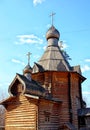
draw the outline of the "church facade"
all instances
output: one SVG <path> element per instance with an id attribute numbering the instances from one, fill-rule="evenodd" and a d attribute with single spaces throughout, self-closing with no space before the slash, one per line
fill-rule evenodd
<path id="1" fill-rule="evenodd" d="M 72 130 L 79 129 L 86 126 L 84 116 L 82 117 L 80 113 L 84 108 L 85 110 L 85 104 L 82 98 L 82 89 L 81 85 L 82 83 L 86 78 L 82 76 L 80 68 L 80 66 L 70 66 L 66 57 L 63 52 L 60 48 L 58 44 L 59 38 L 60 38 L 60 34 L 58 30 L 52 25 L 48 30 L 46 34 L 47 43 L 47 47 L 44 53 L 38 63 L 34 63 L 34 65 L 32 69 L 29 63 L 28 64 L 24 69 L 22 75 L 17 73 L 15 77 L 9 87 L 9 92 L 10 96 L 9 97 L 0 103 L 6 108 L 5 125 L 5 130 L 58 130 Z"/>

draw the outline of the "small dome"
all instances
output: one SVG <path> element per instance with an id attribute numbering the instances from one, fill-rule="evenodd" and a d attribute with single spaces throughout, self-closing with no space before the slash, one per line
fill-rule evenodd
<path id="1" fill-rule="evenodd" d="M 32 69 L 29 64 L 24 68 L 23 72 L 24 74 L 28 73 L 32 73 Z"/>
<path id="2" fill-rule="evenodd" d="M 59 39 L 60 35 L 59 31 L 52 25 L 48 30 L 46 34 L 46 39 L 48 40 L 50 38 L 55 38 Z"/>

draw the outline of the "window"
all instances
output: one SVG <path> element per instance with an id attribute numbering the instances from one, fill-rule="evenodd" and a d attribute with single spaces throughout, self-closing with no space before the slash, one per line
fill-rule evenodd
<path id="1" fill-rule="evenodd" d="M 50 112 L 44 111 L 45 121 L 45 122 L 49 122 L 50 120 Z"/>

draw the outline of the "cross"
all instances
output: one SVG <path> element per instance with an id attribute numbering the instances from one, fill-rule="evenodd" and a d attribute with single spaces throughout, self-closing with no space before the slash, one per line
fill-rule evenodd
<path id="1" fill-rule="evenodd" d="M 53 13 L 53 11 L 50 15 L 51 19 L 51 23 L 53 26 L 53 16 L 57 13 Z"/>
<path id="2" fill-rule="evenodd" d="M 28 66 L 30 62 L 30 55 L 33 54 L 29 52 L 26 54 L 28 57 Z"/>

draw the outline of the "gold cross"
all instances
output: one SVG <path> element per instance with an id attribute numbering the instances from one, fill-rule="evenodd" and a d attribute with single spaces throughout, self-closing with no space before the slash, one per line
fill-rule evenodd
<path id="1" fill-rule="evenodd" d="M 33 53 L 28 52 L 28 54 L 26 54 L 28 57 L 28 66 L 30 62 L 30 55 Z"/>
<path id="2" fill-rule="evenodd" d="M 53 26 L 53 16 L 57 13 L 53 13 L 53 11 L 50 15 L 51 19 L 51 23 Z"/>

